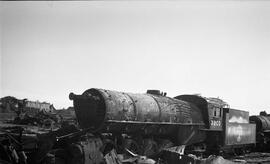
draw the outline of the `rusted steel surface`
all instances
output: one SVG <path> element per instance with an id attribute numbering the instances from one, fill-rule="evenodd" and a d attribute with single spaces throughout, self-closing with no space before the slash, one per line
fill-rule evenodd
<path id="1" fill-rule="evenodd" d="M 177 142 L 181 144 L 188 144 L 190 143 L 204 140 L 205 134 L 199 129 L 204 129 L 205 125 L 203 121 L 202 113 L 198 107 L 185 101 L 154 94 L 141 94 L 127 93 L 98 89 L 89 89 L 81 95 L 70 95 L 74 102 L 74 107 L 79 124 L 83 128 L 91 128 L 95 131 L 99 131 L 116 133 L 120 133 L 150 135 L 166 136 L 167 137 L 176 139 Z"/>
<path id="2" fill-rule="evenodd" d="M 252 144 L 256 143 L 256 125 L 254 124 L 236 123 L 228 123 L 226 124 L 225 139 L 225 145 L 237 145 L 248 144 Z"/>
<path id="3" fill-rule="evenodd" d="M 202 123 L 203 121 L 201 113 L 199 109 L 195 106 L 191 104 L 184 101 L 171 98 L 162 96 L 150 95 L 151 96 L 155 99 L 157 103 L 160 108 L 160 115 L 159 122 L 181 123 Z"/>
<path id="4" fill-rule="evenodd" d="M 260 116 L 252 116 L 250 117 L 250 121 L 256 124 L 257 131 L 270 131 L 270 116 L 264 116 L 258 115 Z"/>
<path id="5" fill-rule="evenodd" d="M 80 145 L 83 150 L 84 159 L 84 163 L 87 164 L 91 164 L 102 163 L 103 161 L 103 155 L 101 151 L 100 151 L 103 145 L 103 144 L 100 138 L 86 138 L 86 139 L 80 142 Z"/>
<path id="6" fill-rule="evenodd" d="M 81 95 L 85 98 L 74 99 L 74 105 L 77 117 L 82 127 L 88 127 L 93 126 L 91 123 L 95 124 L 93 120 L 101 119 L 98 121 L 100 125 L 105 122 L 114 121 L 124 121 L 127 123 L 139 122 L 142 123 L 161 123 L 188 124 L 199 124 L 203 125 L 203 121 L 201 113 L 197 107 L 190 104 L 184 101 L 162 96 L 147 94 L 140 94 L 126 93 L 114 91 L 105 90 L 101 89 L 91 89 L 86 91 Z"/>
<path id="7" fill-rule="evenodd" d="M 204 122 L 209 129 L 209 120 L 208 107 L 208 103 L 206 99 L 200 96 L 196 95 L 180 95 L 173 98 L 189 102 L 192 104 L 196 105 L 201 111 L 204 121 Z"/>

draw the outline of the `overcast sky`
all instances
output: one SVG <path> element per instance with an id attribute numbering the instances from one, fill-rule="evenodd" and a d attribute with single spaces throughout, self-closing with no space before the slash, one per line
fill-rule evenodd
<path id="1" fill-rule="evenodd" d="M 20 98 L 52 102 L 57 108 L 66 107 L 73 105 L 68 98 L 69 92 L 80 93 L 91 87 L 139 93 L 143 93 L 148 89 L 159 89 L 168 93 L 168 96 L 199 93 L 208 97 L 219 97 L 229 103 L 231 107 L 247 110 L 252 114 L 257 114 L 262 110 L 270 111 L 270 2 L 264 1 L 150 1 L 116 1 L 96 2 L 86 1 L 64 2 L 1 2 L 1 59 L 1 96 L 11 95 Z"/>

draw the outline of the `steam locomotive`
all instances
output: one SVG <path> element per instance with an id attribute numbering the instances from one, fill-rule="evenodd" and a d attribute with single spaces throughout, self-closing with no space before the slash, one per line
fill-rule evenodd
<path id="1" fill-rule="evenodd" d="M 255 116 L 251 116 L 250 118 L 250 122 L 256 124 L 256 148 L 257 150 L 265 152 L 265 151 L 268 152 L 270 151 L 270 115 L 268 114 L 264 111 L 265 112 L 260 112 L 260 115 Z"/>
<path id="2" fill-rule="evenodd" d="M 184 145 L 185 151 L 198 152 L 225 152 L 229 150 L 243 150 L 244 147 L 252 146 L 256 144 L 256 124 L 249 123 L 249 113 L 246 111 L 233 109 L 229 108 L 228 104 L 217 98 L 207 98 L 197 95 L 180 95 L 173 98 L 166 97 L 166 93 L 162 93 L 157 90 L 148 90 L 146 94 L 137 94 L 120 92 L 94 88 L 84 91 L 80 96 L 70 93 L 69 97 L 73 102 L 75 111 L 80 127 L 88 130 L 93 133 L 100 134 L 110 134 L 110 142 L 112 146 L 123 145 L 145 155 L 150 156 L 167 147 Z"/>

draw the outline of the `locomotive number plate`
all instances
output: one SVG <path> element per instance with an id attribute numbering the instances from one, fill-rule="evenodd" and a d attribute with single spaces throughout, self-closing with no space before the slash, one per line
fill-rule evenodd
<path id="1" fill-rule="evenodd" d="M 211 120 L 211 126 L 221 126 L 221 121 L 219 120 Z"/>

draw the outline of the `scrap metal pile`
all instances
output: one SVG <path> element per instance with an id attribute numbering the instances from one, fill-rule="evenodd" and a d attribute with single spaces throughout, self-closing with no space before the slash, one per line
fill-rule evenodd
<path id="1" fill-rule="evenodd" d="M 2 123 L 0 135 L 0 163 L 9 164 L 120 164 L 125 163 L 130 164 L 134 163 L 141 164 L 152 164 L 157 163 L 162 164 L 183 162 L 184 163 L 194 162 L 199 163 L 208 163 L 206 162 L 218 160 L 214 157 L 206 159 L 198 158 L 191 155 L 179 158 L 182 154 L 182 148 L 171 148 L 165 149 L 158 155 L 162 158 L 155 158 L 158 160 L 154 160 L 145 156 L 139 155 L 126 148 L 120 146 L 116 147 L 113 147 L 114 143 L 109 143 L 105 136 L 100 136 L 98 137 L 86 131 L 80 130 L 73 125 L 65 125 L 57 131 L 49 131 L 51 132 L 40 131 L 35 127 L 26 126 L 6 125 L 4 127 Z M 226 161 L 223 158 L 222 161 Z"/>
<path id="2" fill-rule="evenodd" d="M 259 116 L 250 117 L 247 111 L 232 109 L 222 100 L 215 98 L 206 98 L 196 95 L 182 95 L 171 98 L 156 90 L 150 90 L 145 94 L 133 94 L 92 88 L 80 95 L 70 94 L 70 99 L 73 100 L 74 107 L 61 111 L 52 110 L 52 105 L 44 103 L 41 110 L 26 110 L 27 99 L 19 100 L 13 97 L 6 97 L 2 99 L 0 113 L 12 112 L 12 117 L 7 117 L 8 119 L 0 121 L 0 163 L 15 164 L 122 164 L 126 163 L 155 164 L 194 163 L 198 164 L 215 163 L 227 163 L 252 161 L 250 155 L 242 158 L 228 160 L 224 159 L 225 155 L 238 155 L 253 151 L 269 151 L 262 145 L 270 145 L 270 139 L 269 135 L 270 127 L 269 115 L 263 113 Z M 41 106 L 36 103 L 30 107 Z M 73 119 L 76 113 L 76 121 Z"/>

